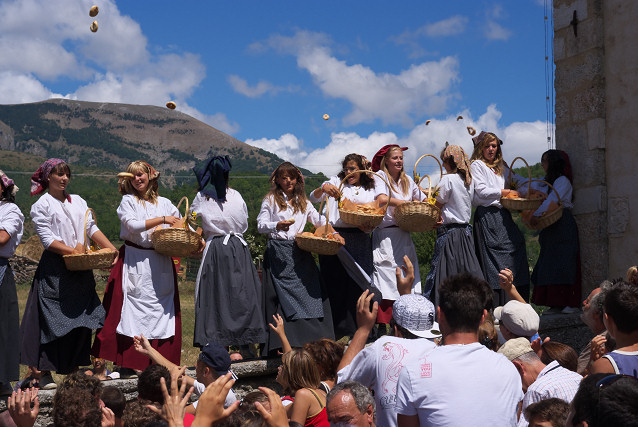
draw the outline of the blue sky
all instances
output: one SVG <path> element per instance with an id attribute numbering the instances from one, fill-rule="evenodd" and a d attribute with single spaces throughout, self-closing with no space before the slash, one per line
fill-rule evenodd
<path id="1" fill-rule="evenodd" d="M 354 1 L 168 1 L 0 0 L 0 103 L 7 104 L 38 101 L 54 97 L 103 102 L 119 102 L 161 106 L 174 99 L 178 109 L 252 145 L 266 149 L 311 170 L 335 173 L 344 154 L 357 151 L 370 157 L 385 143 L 398 143 L 409 147 L 406 158 L 409 168 L 420 154 L 438 154 L 446 141 L 462 145 L 469 152 L 472 146 L 465 126 L 497 132 L 503 140 L 506 161 L 520 155 L 535 164 L 547 147 L 544 0 L 486 1 Z M 88 10 L 93 3 L 100 7 L 98 33 L 90 33 Z"/>

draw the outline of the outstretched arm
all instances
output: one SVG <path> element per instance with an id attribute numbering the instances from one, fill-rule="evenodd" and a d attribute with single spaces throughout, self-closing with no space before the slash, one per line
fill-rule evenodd
<path id="1" fill-rule="evenodd" d="M 167 359 L 155 349 L 151 345 L 147 338 L 142 335 L 134 337 L 134 349 L 139 352 L 147 356 L 155 363 L 166 367 L 172 375 L 177 372 L 181 372 L 181 368 Z M 187 383 L 191 387 L 194 383 L 194 379 L 187 375 L 183 375 L 181 379 Z"/>
<path id="2" fill-rule="evenodd" d="M 346 351 L 343 356 L 337 369 L 338 371 L 349 365 L 357 354 L 364 348 L 368 337 L 376 321 L 378 309 L 378 303 L 374 302 L 371 308 L 370 303 L 374 295 L 367 290 L 362 293 L 357 302 L 357 311 L 356 316 L 358 328 L 355 333 Z"/>
<path id="3" fill-rule="evenodd" d="M 499 285 L 501 288 L 507 295 L 509 299 L 518 301 L 527 304 L 527 303 L 519 293 L 515 287 L 513 283 L 513 275 L 512 271 L 506 268 L 499 272 Z"/>
<path id="4" fill-rule="evenodd" d="M 283 318 L 278 314 L 273 314 L 273 318 L 275 322 L 275 325 L 269 323 L 270 328 L 278 335 L 282 344 L 282 350 L 283 354 L 290 352 L 292 348 L 289 342 L 285 333 Z"/>

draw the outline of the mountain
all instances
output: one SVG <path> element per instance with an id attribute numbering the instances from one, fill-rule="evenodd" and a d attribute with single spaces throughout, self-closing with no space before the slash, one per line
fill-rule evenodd
<path id="1" fill-rule="evenodd" d="M 276 155 L 238 140 L 188 115 L 175 110 L 153 106 L 90 102 L 61 99 L 53 99 L 36 103 L 9 105 L 0 105 L 0 149 L 28 153 L 46 158 L 57 157 L 63 158 L 71 164 L 76 164 L 116 170 L 123 170 L 132 160 L 144 159 L 162 172 L 188 170 L 197 163 L 213 155 L 230 155 L 234 171 L 254 171 L 270 174 L 282 160 Z"/>

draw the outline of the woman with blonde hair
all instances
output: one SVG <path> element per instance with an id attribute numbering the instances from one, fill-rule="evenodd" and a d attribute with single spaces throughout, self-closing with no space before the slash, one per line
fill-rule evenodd
<path id="1" fill-rule="evenodd" d="M 282 387 L 294 397 L 294 402 L 286 408 L 289 420 L 304 426 L 329 427 L 326 409 L 326 393 L 320 389 L 320 376 L 315 361 L 307 350 L 295 348 L 283 355 L 276 380 Z"/>
<path id="2" fill-rule="evenodd" d="M 403 264 L 403 256 L 407 254 L 414 267 L 414 279 L 412 293 L 421 293 L 421 281 L 415 247 L 409 233 L 398 228 L 394 216 L 394 211 L 396 207 L 408 201 L 421 201 L 425 199 L 424 193 L 420 190 L 411 177 L 405 173 L 403 165 L 403 152 L 408 148 L 395 145 L 386 145 L 377 152 L 372 161 L 372 170 L 382 176 L 391 185 L 391 198 L 386 182 L 375 175 L 375 181 L 376 197 L 382 205 L 389 204 L 383 222 L 374 230 L 372 240 L 374 269 L 373 278 L 373 284 L 381 291 L 383 300 L 379 306 L 377 323 L 384 324 L 389 323 L 392 316 L 392 304 L 399 296 L 396 284 L 396 267 Z"/>
<path id="3" fill-rule="evenodd" d="M 148 338 L 152 346 L 171 362 L 179 365 L 181 353 L 181 324 L 180 307 L 176 273 L 171 257 L 153 251 L 151 236 L 156 227 L 170 226 L 180 219 L 180 213 L 170 200 L 158 195 L 159 173 L 145 161 L 133 161 L 119 180 L 119 189 L 123 197 L 117 211 L 121 224 L 120 236 L 125 242 L 120 249 L 120 260 L 113 269 L 109 278 L 103 302 L 107 313 L 103 328 L 97 332 L 92 351 L 92 355 L 109 360 L 124 368 L 142 370 L 151 364 L 150 359 L 134 350 L 133 337 L 143 335 Z"/>
<path id="4" fill-rule="evenodd" d="M 501 205 L 500 198 L 509 194 L 511 182 L 507 182 L 509 169 L 503 160 L 501 148 L 502 142 L 494 133 L 482 132 L 473 138 L 474 148 L 471 158 L 471 172 L 474 183 L 473 205 L 476 209 L 474 217 L 474 237 L 476 248 L 476 253 L 486 281 L 491 285 L 494 293 L 494 306 L 502 306 L 506 301 L 506 296 L 499 286 L 499 272 L 504 269 L 510 269 L 514 275 L 514 282 L 525 300 L 529 300 L 529 286 L 530 280 L 525 241 L 522 233 L 513 220 L 510 212 Z M 523 182 L 522 178 L 512 173 L 512 179 L 519 183 Z"/>

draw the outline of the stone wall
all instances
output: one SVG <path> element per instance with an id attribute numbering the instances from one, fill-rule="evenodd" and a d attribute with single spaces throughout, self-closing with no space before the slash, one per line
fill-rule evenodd
<path id="1" fill-rule="evenodd" d="M 638 26 L 634 25 L 634 18 L 638 18 L 638 2 L 618 0 L 554 0 L 554 57 L 556 68 L 555 88 L 556 92 L 556 146 L 570 154 L 574 172 L 574 214 L 579 227 L 583 280 L 583 296 L 605 279 L 623 276 L 627 268 L 638 263 L 638 251 L 632 226 L 638 219 L 637 187 L 635 183 L 633 166 L 638 159 L 638 148 L 634 143 L 635 133 L 632 127 L 638 99 L 635 95 L 638 90 L 638 59 L 635 54 L 638 37 Z"/>

